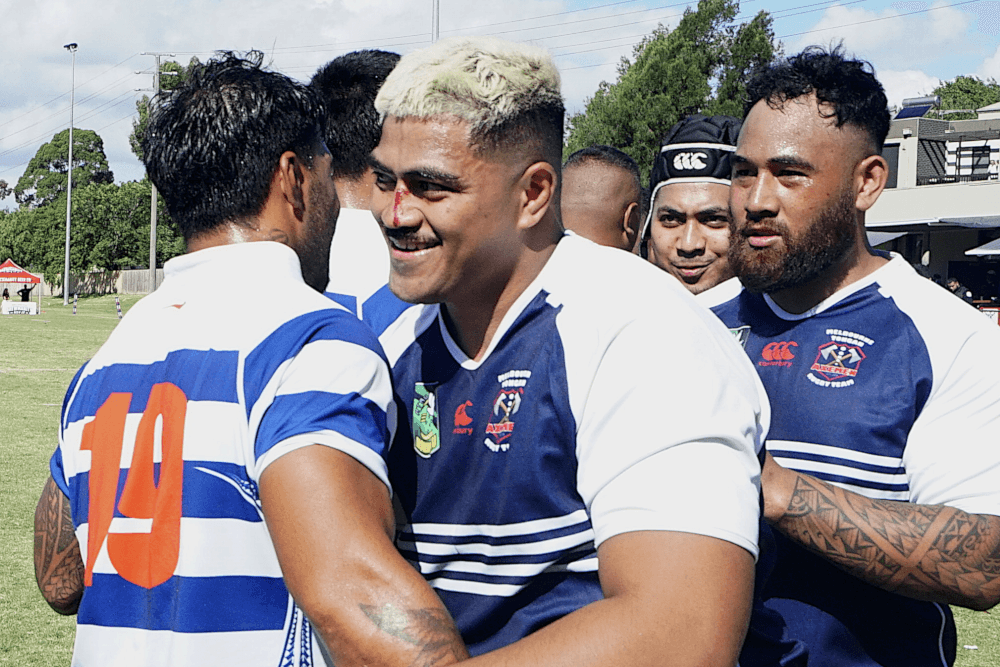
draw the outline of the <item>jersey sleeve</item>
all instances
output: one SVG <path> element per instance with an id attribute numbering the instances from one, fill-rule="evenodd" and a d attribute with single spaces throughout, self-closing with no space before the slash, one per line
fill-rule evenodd
<path id="1" fill-rule="evenodd" d="M 596 544 L 621 533 L 644 530 L 666 530 L 700 534 L 732 542 L 757 556 L 758 521 L 760 514 L 760 463 L 757 455 L 767 427 L 767 400 L 748 360 L 723 327 L 708 313 L 695 315 L 686 323 L 684 312 L 644 317 L 627 325 L 605 349 L 588 396 L 578 431 L 578 488 L 590 511 Z"/>
<path id="2" fill-rule="evenodd" d="M 255 480 L 265 468 L 281 456 L 301 447 L 317 444 L 340 450 L 359 461 L 389 487 L 386 465 L 387 445 L 395 426 L 395 415 L 389 370 L 383 353 L 373 333 L 351 314 L 341 311 L 325 322 L 318 322 L 315 314 L 291 323 L 280 329 L 248 356 L 244 381 L 251 431 L 254 435 Z"/>
<path id="3" fill-rule="evenodd" d="M 909 481 L 911 501 L 922 504 L 945 504 L 972 513 L 1000 515 L 1000 362 L 1000 332 L 993 327 L 977 327 L 963 340 L 956 334 L 947 346 L 956 352 L 946 357 L 936 352 L 933 344 L 928 345 L 934 374 L 933 389 L 909 434 L 903 460 Z"/>

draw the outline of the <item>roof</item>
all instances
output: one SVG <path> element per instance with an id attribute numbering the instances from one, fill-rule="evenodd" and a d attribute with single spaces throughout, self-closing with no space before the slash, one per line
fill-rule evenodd
<path id="1" fill-rule="evenodd" d="M 0 283 L 41 283 L 40 278 L 26 271 L 11 260 L 12 259 L 8 259 L 0 265 Z"/>

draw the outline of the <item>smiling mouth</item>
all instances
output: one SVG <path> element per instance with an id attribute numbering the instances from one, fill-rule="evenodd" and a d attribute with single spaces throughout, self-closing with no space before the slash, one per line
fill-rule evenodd
<path id="1" fill-rule="evenodd" d="M 409 232 L 400 232 L 400 230 L 386 228 L 385 232 L 389 242 L 394 249 L 401 252 L 417 252 L 435 247 L 441 245 L 440 240 L 435 237 L 420 236 Z"/>
<path id="2" fill-rule="evenodd" d="M 694 266 L 688 266 L 673 264 L 674 268 L 686 282 L 696 282 L 710 265 L 711 264 L 706 264 Z"/>

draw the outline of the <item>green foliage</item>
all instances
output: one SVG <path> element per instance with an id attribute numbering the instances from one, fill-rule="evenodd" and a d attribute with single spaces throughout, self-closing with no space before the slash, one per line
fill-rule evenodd
<path id="1" fill-rule="evenodd" d="M 189 72 L 200 63 L 198 57 L 193 57 L 186 68 L 175 61 L 164 61 L 160 67 L 161 74 L 160 81 L 160 91 L 169 91 L 176 88 L 187 79 Z M 132 151 L 141 162 L 143 158 L 141 139 L 145 132 L 148 125 L 151 97 L 144 94 L 141 99 L 136 102 L 136 106 L 138 117 L 133 120 L 133 130 L 129 136 L 129 143 Z"/>
<path id="2" fill-rule="evenodd" d="M 984 81 L 974 76 L 959 76 L 952 81 L 942 83 L 931 92 L 941 97 L 941 110 L 960 109 L 977 109 L 1000 102 L 1000 84 L 991 77 Z M 942 117 L 948 120 L 954 120 L 973 119 L 977 117 L 975 113 L 951 113 Z"/>
<path id="3" fill-rule="evenodd" d="M 92 270 L 114 271 L 126 268 L 148 266 L 151 188 L 148 180 L 120 184 L 93 183 L 74 191 L 70 246 L 70 269 L 77 275 Z M 65 261 L 65 195 L 50 204 L 33 209 L 25 208 L 0 217 L 0 255 L 12 258 L 28 270 L 45 273 L 47 281 L 60 285 Z M 169 218 L 162 197 L 158 197 L 157 252 L 157 265 L 185 251 L 183 239 L 175 224 Z"/>
<path id="4" fill-rule="evenodd" d="M 635 159 L 646 179 L 662 138 L 673 124 L 689 113 L 741 115 L 746 81 L 754 68 L 770 62 L 780 51 L 774 40 L 771 17 L 763 10 L 749 22 L 739 25 L 732 23 L 739 12 L 739 0 L 700 0 L 696 10 L 687 9 L 677 28 L 671 31 L 661 25 L 635 48 L 632 62 L 624 57 L 619 65 L 617 83 L 602 82 L 582 113 L 569 117 L 566 155 L 585 147 L 600 144 L 615 146 Z"/>
<path id="5" fill-rule="evenodd" d="M 34 208 L 46 205 L 65 195 L 68 177 L 69 128 L 56 134 L 51 141 L 41 146 L 14 187 L 15 199 L 22 208 Z M 114 179 L 104 152 L 103 139 L 94 131 L 74 128 L 73 145 L 73 190 L 91 183 L 112 183 Z"/>

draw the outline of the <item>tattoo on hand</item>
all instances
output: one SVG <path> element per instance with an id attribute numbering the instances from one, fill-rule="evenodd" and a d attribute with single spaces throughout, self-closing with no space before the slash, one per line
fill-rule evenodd
<path id="1" fill-rule="evenodd" d="M 883 589 L 917 598 L 977 607 L 977 600 L 988 606 L 987 599 L 1000 593 L 1000 518 L 966 513 L 955 508 L 867 498 L 805 475 L 799 475 L 789 506 L 775 525 L 792 539 L 850 573 Z"/>
<path id="2" fill-rule="evenodd" d="M 412 667 L 431 667 L 435 665 L 448 664 L 466 656 L 464 644 L 449 615 L 443 608 L 409 609 L 401 609 L 390 604 L 378 607 L 361 603 L 360 608 L 371 621 L 382 631 L 418 648 L 419 652 L 412 663 Z"/>
<path id="3" fill-rule="evenodd" d="M 37 583 L 44 597 L 55 610 L 62 614 L 74 614 L 78 608 L 84 587 L 84 565 L 79 544 L 74 531 L 69 501 L 50 477 L 45 486 L 35 512 L 35 535 L 34 562 Z"/>

